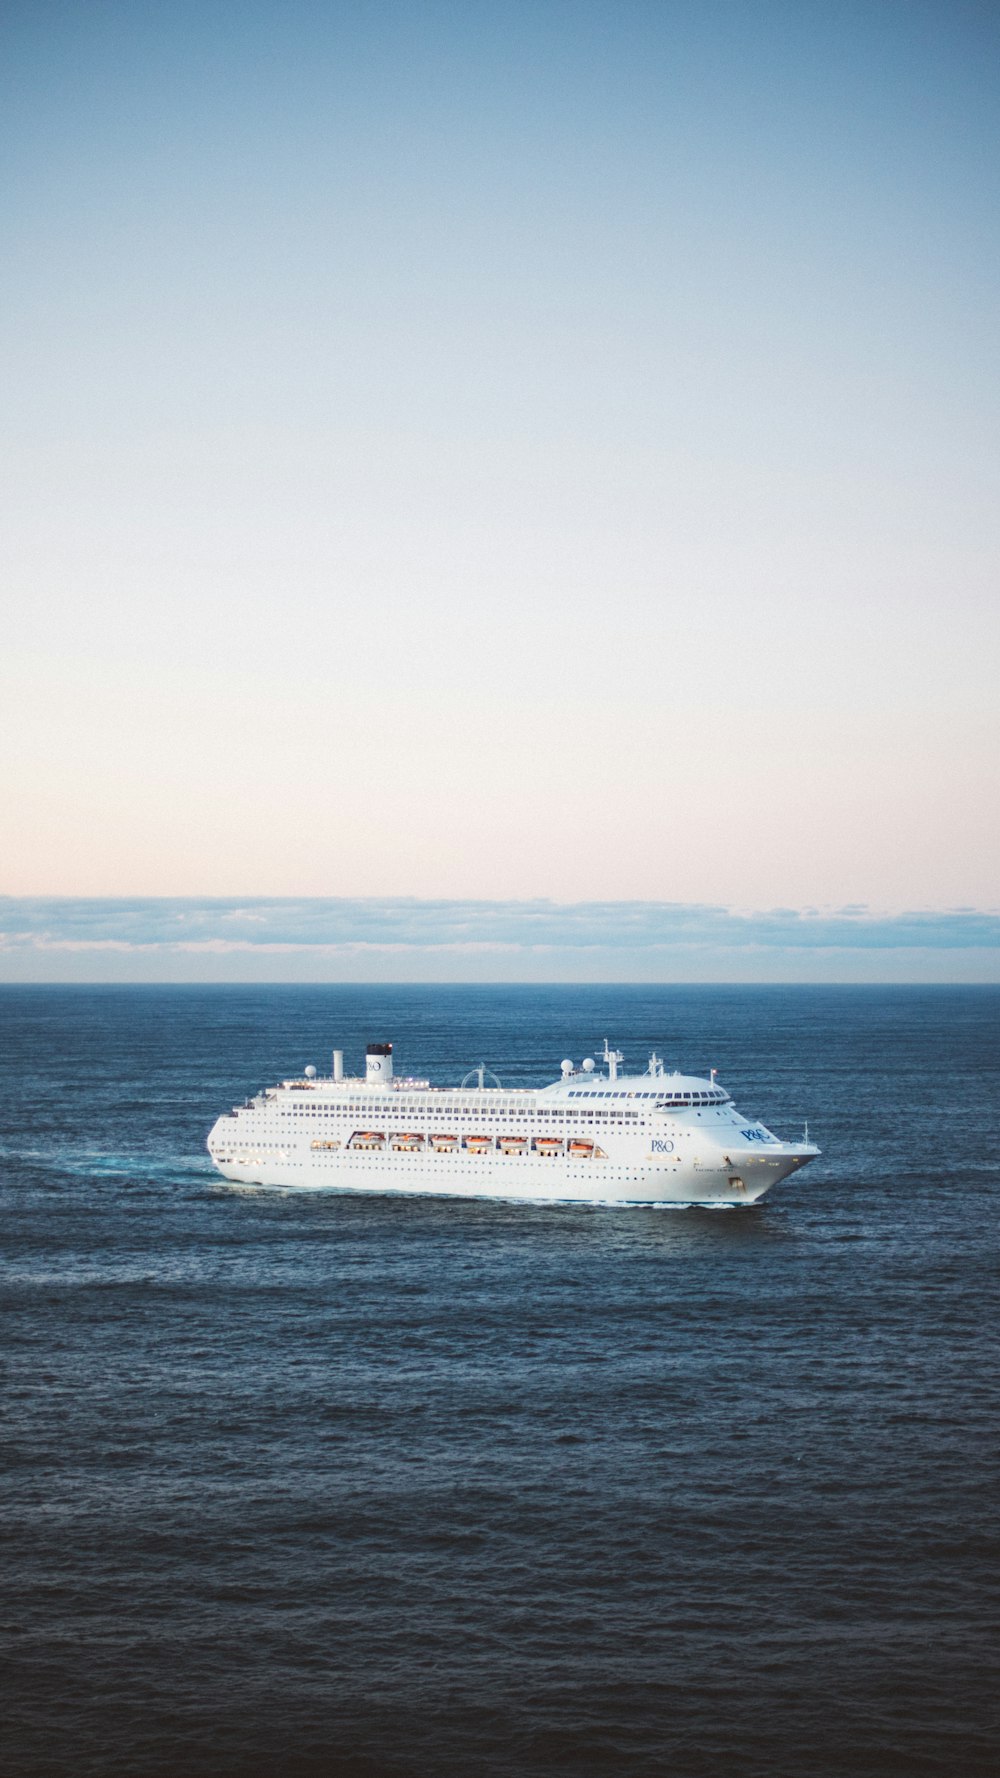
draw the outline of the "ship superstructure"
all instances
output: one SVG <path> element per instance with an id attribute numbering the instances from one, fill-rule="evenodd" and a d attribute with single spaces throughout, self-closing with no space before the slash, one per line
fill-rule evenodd
<path id="1" fill-rule="evenodd" d="M 622 1075 L 622 1054 L 604 1044 L 602 1073 L 594 1059 L 562 1062 L 560 1078 L 543 1088 L 506 1088 L 484 1068 L 472 1071 L 458 1087 L 432 1086 L 428 1080 L 395 1077 L 391 1043 L 369 1044 L 364 1077 L 344 1076 L 342 1051 L 334 1051 L 330 1077 L 319 1077 L 314 1067 L 261 1092 L 216 1120 L 207 1145 L 216 1167 L 229 1181 L 282 1187 L 438 1194 L 447 1196 L 631 1204 L 750 1204 L 820 1152 L 808 1139 L 785 1143 L 758 1121 L 742 1117 L 717 1079 L 668 1073 L 655 1053 L 642 1075 Z"/>

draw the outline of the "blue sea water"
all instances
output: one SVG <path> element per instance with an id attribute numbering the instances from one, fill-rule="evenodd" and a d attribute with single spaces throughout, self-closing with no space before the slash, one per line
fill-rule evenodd
<path id="1" fill-rule="evenodd" d="M 15 1778 L 321 1778 L 660 1778 L 994 1774 L 998 1763 L 998 1276 L 1000 992 L 988 988 L 12 988 L 0 991 L 0 1169 L 3 1228 L 5 1770 Z M 717 1068 L 740 1108 L 791 1134 L 808 1118 L 824 1155 L 753 1211 L 612 1210 L 230 1189 L 211 1172 L 203 1143 L 215 1114 L 269 1081 L 379 1037 L 394 1040 L 398 1068 L 450 1083 L 482 1059 L 513 1085 L 551 1079 L 562 1056 L 592 1053 L 606 1034 L 640 1068 L 652 1047 L 688 1071 Z"/>

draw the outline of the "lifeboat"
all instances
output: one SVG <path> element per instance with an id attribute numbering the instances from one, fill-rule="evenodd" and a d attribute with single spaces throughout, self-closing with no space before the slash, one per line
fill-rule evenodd
<path id="1" fill-rule="evenodd" d="M 430 1138 L 431 1145 L 435 1152 L 454 1152 L 458 1146 L 458 1139 L 456 1135 L 438 1134 L 432 1134 Z"/>
<path id="2" fill-rule="evenodd" d="M 341 1144 L 339 1140 L 333 1139 L 328 1140 L 322 1139 L 314 1139 L 311 1144 L 312 1150 L 339 1150 Z"/>
<path id="3" fill-rule="evenodd" d="M 484 1153 L 492 1148 L 492 1138 L 484 1135 L 469 1135 L 464 1138 L 464 1148 L 471 1153 Z"/>
<path id="4" fill-rule="evenodd" d="M 359 1131 L 353 1136 L 350 1147 L 360 1149 L 382 1149 L 385 1140 L 384 1133 L 371 1131 Z"/>
<path id="5" fill-rule="evenodd" d="M 524 1152 L 527 1146 L 527 1138 L 520 1136 L 505 1136 L 501 1135 L 498 1139 L 501 1152 L 507 1154 Z"/>
<path id="6" fill-rule="evenodd" d="M 393 1151 L 400 1152 L 413 1152 L 422 1148 L 424 1140 L 423 1134 L 408 1132 L 394 1133 L 390 1138 L 390 1145 Z"/>
<path id="7" fill-rule="evenodd" d="M 536 1139 L 534 1146 L 539 1154 L 552 1156 L 562 1152 L 563 1144 L 562 1139 L 553 1137 L 541 1137 Z"/>
<path id="8" fill-rule="evenodd" d="M 573 1158 L 592 1158 L 595 1151 L 595 1146 L 593 1142 L 581 1139 L 570 1139 L 568 1146 L 569 1155 Z"/>

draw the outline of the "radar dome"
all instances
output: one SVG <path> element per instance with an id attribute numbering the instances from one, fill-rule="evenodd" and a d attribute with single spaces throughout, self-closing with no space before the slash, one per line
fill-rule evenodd
<path id="1" fill-rule="evenodd" d="M 584 1072 L 591 1073 L 595 1070 L 595 1062 L 593 1058 L 589 1057 L 583 1060 L 582 1067 Z"/>
<path id="2" fill-rule="evenodd" d="M 574 1065 L 571 1059 L 564 1059 L 561 1064 L 561 1072 L 563 1076 L 567 1076 L 573 1073 Z"/>
<path id="3" fill-rule="evenodd" d="M 304 1069 L 304 1076 L 309 1079 L 313 1079 L 316 1075 L 316 1069 L 314 1065 L 307 1065 Z"/>

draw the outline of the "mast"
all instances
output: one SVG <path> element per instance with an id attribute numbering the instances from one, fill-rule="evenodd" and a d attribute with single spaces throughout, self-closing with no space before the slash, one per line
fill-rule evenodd
<path id="1" fill-rule="evenodd" d="M 608 1078 L 612 1083 L 618 1079 L 618 1066 L 625 1059 L 620 1051 L 610 1049 L 607 1038 L 605 1038 L 603 1051 L 601 1057 L 608 1067 Z"/>

